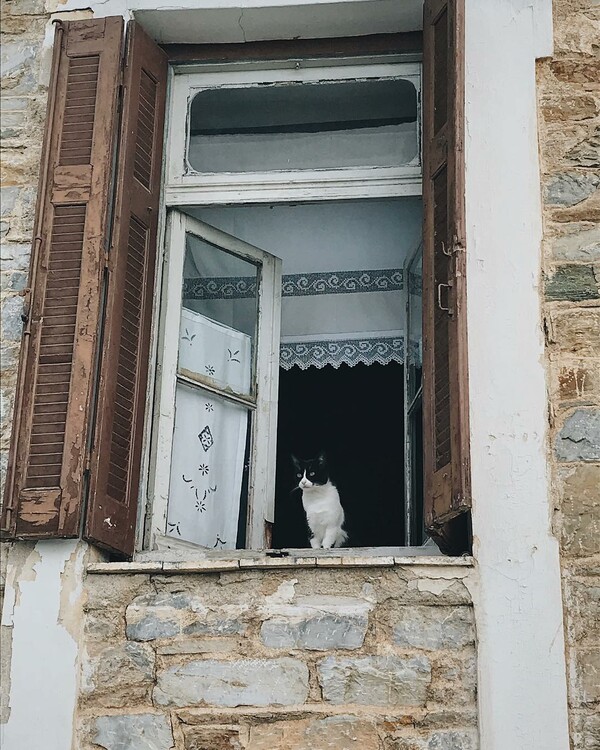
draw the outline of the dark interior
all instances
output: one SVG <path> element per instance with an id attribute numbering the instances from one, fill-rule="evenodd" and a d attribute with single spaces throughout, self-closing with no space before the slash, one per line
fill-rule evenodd
<path id="1" fill-rule="evenodd" d="M 290 458 L 292 453 L 302 458 L 314 458 L 320 449 L 326 451 L 331 469 L 332 478 L 338 489 L 346 517 L 346 529 L 349 535 L 347 546 L 353 547 L 402 545 L 404 532 L 403 379 L 403 365 L 395 363 L 381 364 L 316 368 L 280 370 L 276 496 L 273 547 L 277 549 L 289 547 L 307 547 L 309 537 L 299 489 L 293 489 L 296 483 Z"/>

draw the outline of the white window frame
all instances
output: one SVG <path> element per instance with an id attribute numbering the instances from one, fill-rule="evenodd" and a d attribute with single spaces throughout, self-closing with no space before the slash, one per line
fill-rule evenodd
<path id="1" fill-rule="evenodd" d="M 174 68 L 168 110 L 170 123 L 176 122 L 176 113 L 189 112 L 191 100 L 201 91 L 216 88 L 248 86 L 280 82 L 297 83 L 325 81 L 400 79 L 411 81 L 417 92 L 417 131 L 419 139 L 417 155 L 410 164 L 399 167 L 380 167 L 244 172 L 202 173 L 193 171 L 187 163 L 188 117 L 185 129 L 170 127 L 168 137 L 165 199 L 167 206 L 210 205 L 235 202 L 240 203 L 283 202 L 370 197 L 397 197 L 421 194 L 421 62 L 357 63 L 351 60 L 341 60 L 335 64 L 293 60 L 288 62 L 288 67 L 256 68 L 250 65 L 240 69 L 238 65 L 211 72 L 185 72 L 185 68 Z"/>
<path id="2" fill-rule="evenodd" d="M 166 536 L 177 366 L 178 337 L 164 333 L 179 330 L 183 256 L 170 251 L 175 247 L 184 247 L 184 243 L 174 244 L 175 236 L 184 233 L 186 224 L 204 232 L 208 241 L 227 242 L 234 252 L 257 252 L 270 258 L 274 257 L 232 236 L 187 217 L 177 208 L 254 203 L 279 203 L 415 196 L 422 195 L 421 134 L 421 89 L 422 67 L 419 56 L 411 55 L 408 62 L 406 56 L 386 57 L 386 62 L 353 58 L 332 61 L 294 60 L 269 64 L 234 64 L 172 67 L 167 113 L 164 203 L 165 248 L 162 290 L 157 296 L 155 316 L 158 320 L 154 409 L 149 446 L 145 547 L 151 549 L 168 546 L 192 547 Z M 279 82 L 403 79 L 412 81 L 417 93 L 417 122 L 418 144 L 417 157 L 408 165 L 400 167 L 383 167 L 229 173 L 208 173 L 188 172 L 185 161 L 188 134 L 187 117 L 183 128 L 173 125 L 182 121 L 181 112 L 189 112 L 190 101 L 199 91 L 217 87 Z M 265 549 L 269 541 L 265 521 L 273 524 L 277 420 L 278 370 L 281 290 L 280 286 L 261 302 L 261 322 L 270 321 L 273 338 L 269 356 L 264 351 L 256 375 L 269 379 L 263 383 L 264 404 L 256 407 L 253 426 L 246 540 L 246 549 Z"/>
<path id="3" fill-rule="evenodd" d="M 248 511 L 246 523 L 246 548 L 259 549 L 265 546 L 265 522 L 274 522 L 274 503 L 278 392 L 281 291 L 281 261 L 276 257 L 172 208 L 167 217 L 166 248 L 160 342 L 159 347 L 156 435 L 156 448 L 160 470 L 155 472 L 153 512 L 155 529 L 166 529 L 171 470 L 171 458 L 175 419 L 175 391 L 177 382 L 183 382 L 208 391 L 219 398 L 243 405 L 252 411 L 250 445 L 250 471 L 248 487 Z M 234 394 L 178 374 L 179 332 L 181 312 L 181 296 L 186 240 L 188 232 L 219 248 L 232 253 L 259 266 L 258 303 L 252 395 Z"/>

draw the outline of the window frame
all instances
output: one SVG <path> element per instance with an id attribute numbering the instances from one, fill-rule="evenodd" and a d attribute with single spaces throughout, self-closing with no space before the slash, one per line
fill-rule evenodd
<path id="1" fill-rule="evenodd" d="M 168 364 L 164 361 L 165 347 L 177 349 L 177 341 L 168 341 L 165 330 L 178 330 L 181 295 L 181 275 L 169 255 L 170 235 L 169 219 L 179 208 L 239 204 L 308 202 L 415 196 L 422 195 L 422 54 L 409 53 L 372 58 L 312 59 L 278 61 L 171 66 L 167 107 L 163 202 L 162 211 L 164 262 L 162 286 L 155 299 L 155 372 L 154 419 L 147 419 L 147 445 L 145 481 L 146 519 L 142 549 L 173 547 L 203 549 L 166 536 L 175 387 L 176 353 L 167 353 Z M 417 92 L 417 119 L 418 153 L 412 164 L 397 168 L 383 167 L 229 173 L 195 173 L 188 176 L 182 168 L 188 135 L 187 118 L 184 138 L 181 131 L 173 126 L 182 107 L 188 112 L 190 99 L 200 90 L 215 85 L 235 85 L 282 81 L 353 80 L 357 78 L 371 80 L 400 78 L 413 81 Z M 245 550 L 270 549 L 270 532 L 274 517 L 274 502 L 278 383 L 278 364 L 271 378 L 271 404 L 270 429 L 266 431 L 272 463 L 250 467 L 261 480 L 248 500 Z M 260 444 L 258 429 L 265 429 L 253 419 L 253 444 Z M 279 350 L 279 319 L 276 327 Z M 224 235 L 244 245 L 240 239 Z M 257 456 L 251 451 L 251 463 Z M 382 555 L 390 550 L 382 547 Z"/>
<path id="2" fill-rule="evenodd" d="M 243 405 L 252 412 L 250 432 L 250 472 L 248 486 L 248 510 L 246 522 L 246 548 L 263 548 L 265 541 L 265 521 L 274 521 L 274 500 L 279 364 L 274 354 L 279 352 L 281 292 L 281 261 L 272 255 L 175 209 L 170 209 L 166 218 L 166 245 L 157 366 L 157 416 L 155 424 L 156 448 L 160 469 L 155 471 L 152 484 L 154 528 L 166 530 L 171 471 L 171 461 L 175 416 L 175 390 L 178 381 L 192 385 L 226 401 Z M 166 332 L 179 331 L 181 311 L 181 288 L 187 234 L 192 234 L 221 249 L 258 265 L 260 269 L 257 299 L 257 320 L 253 375 L 253 391 L 250 395 L 228 394 L 225 389 L 213 388 L 205 383 L 192 381 L 178 373 L 179 337 Z"/>
<path id="3" fill-rule="evenodd" d="M 168 132 L 164 198 L 167 206 L 212 205 L 235 202 L 240 203 L 283 202 L 374 197 L 401 197 L 421 194 L 422 155 L 421 138 L 421 90 L 422 72 L 421 55 L 389 56 L 393 59 L 367 61 L 348 58 L 333 60 L 292 59 L 259 66 L 255 63 L 212 65 L 204 65 L 205 73 L 186 66 L 173 66 L 167 120 L 171 124 L 175 112 L 189 112 L 189 103 L 197 92 L 218 86 L 237 87 L 279 82 L 300 83 L 304 82 L 387 79 L 401 78 L 412 82 L 417 92 L 417 125 L 418 143 L 417 156 L 411 164 L 400 167 L 381 167 L 292 170 L 275 170 L 260 172 L 188 173 L 185 167 L 188 132 L 186 113 L 185 137 L 170 126 Z"/>

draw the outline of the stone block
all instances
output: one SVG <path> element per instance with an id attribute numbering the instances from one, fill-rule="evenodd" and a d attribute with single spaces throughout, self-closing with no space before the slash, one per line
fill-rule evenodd
<path id="1" fill-rule="evenodd" d="M 600 80 L 600 59 L 588 59 L 584 60 L 566 59 L 555 59 L 550 64 L 550 68 L 556 79 L 562 82 L 578 84 L 586 84 L 590 83 L 595 84 Z"/>
<path id="2" fill-rule="evenodd" d="M 11 296 L 4 299 L 1 306 L 1 333 L 3 341 L 20 341 L 22 333 L 23 323 L 21 316 L 23 311 L 23 298 L 19 296 Z"/>
<path id="3" fill-rule="evenodd" d="M 554 260 L 575 261 L 595 261 L 600 260 L 600 226 L 592 226 L 584 224 L 569 224 L 564 227 L 561 235 L 551 240 L 551 250 Z"/>
<path id="4" fill-rule="evenodd" d="M 546 122 L 570 122 L 589 119 L 598 115 L 598 105 L 594 97 L 589 94 L 569 94 L 571 93 L 560 96 L 548 96 L 543 99 L 541 103 L 540 109 L 542 116 Z"/>
<path id="5" fill-rule="evenodd" d="M 45 0 L 18 0 L 17 2 L 13 1 L 11 4 L 11 15 L 43 15 L 46 11 L 46 5 Z"/>
<path id="6" fill-rule="evenodd" d="M 2 273 L 0 280 L 0 291 L 13 292 L 21 292 L 26 288 L 28 275 L 26 273 L 17 271 L 18 272 L 11 272 Z"/>
<path id="7" fill-rule="evenodd" d="M 435 732 L 427 739 L 426 750 L 477 750 L 477 739 L 474 731 L 469 732 L 458 730 L 452 730 L 450 731 L 443 731 Z"/>
<path id="8" fill-rule="evenodd" d="M 123 626 L 123 619 L 121 614 L 112 610 L 97 610 L 86 613 L 84 624 L 84 631 L 87 638 L 98 641 L 124 637 Z"/>
<path id="9" fill-rule="evenodd" d="M 559 479 L 561 491 L 561 525 L 560 532 L 562 549 L 565 554 L 577 556 L 591 556 L 600 553 L 600 465 L 590 464 L 562 469 L 559 473 Z"/>
<path id="10" fill-rule="evenodd" d="M 394 656 L 370 656 L 355 658 L 327 657 L 318 664 L 318 674 L 324 699 L 335 704 L 354 703 L 364 705 L 403 706 L 421 706 L 425 704 L 427 689 L 431 680 L 431 666 L 428 658 L 424 656 L 405 658 Z"/>
<path id="11" fill-rule="evenodd" d="M 207 620 L 199 619 L 184 626 L 182 630 L 183 635 L 217 636 L 241 634 L 245 631 L 245 625 L 239 620 L 234 618 L 232 619 L 226 618 L 212 617 Z"/>
<path id="12" fill-rule="evenodd" d="M 95 721 L 95 732 L 94 741 L 96 745 L 107 750 L 171 750 L 175 745 L 169 718 L 161 714 L 148 714 L 139 714 L 111 715 L 97 717 Z"/>
<path id="13" fill-rule="evenodd" d="M 566 603 L 569 641 L 578 645 L 592 646 L 600 643 L 600 577 L 584 576 L 580 578 L 573 578 L 565 580 L 565 599 Z"/>
<path id="14" fill-rule="evenodd" d="M 579 361 L 557 367 L 553 367 L 555 383 L 554 384 L 558 399 L 562 401 L 588 401 L 596 399 L 600 400 L 600 369 L 595 361 L 584 360 Z"/>
<path id="15" fill-rule="evenodd" d="M 572 658 L 575 683 L 576 687 L 575 692 L 576 703 L 580 705 L 595 703 L 600 701 L 600 650 L 596 649 L 582 649 L 574 649 Z"/>
<path id="16" fill-rule="evenodd" d="M 570 207 L 582 202 L 591 196 L 597 189 L 600 184 L 600 175 L 596 174 L 570 172 L 566 173 L 562 173 L 552 176 L 545 188 L 544 196 L 546 204 L 550 205 Z"/>
<path id="17" fill-rule="evenodd" d="M 245 746 L 241 744 L 240 733 L 239 728 L 234 728 L 226 726 L 206 726 L 190 727 L 184 726 L 183 730 L 184 742 L 183 746 L 184 750 L 244 750 Z"/>
<path id="18" fill-rule="evenodd" d="M 132 621 L 128 607 L 126 635 L 128 639 L 139 641 L 150 641 L 158 639 L 172 637 L 179 634 L 181 630 L 179 622 L 150 613 L 145 613 L 137 619 Z"/>
<path id="19" fill-rule="evenodd" d="M 308 667 L 302 662 L 291 657 L 271 660 L 249 659 L 234 661 L 208 660 L 196 660 L 183 665 L 171 666 L 159 672 L 153 700 L 159 705 L 190 706 L 202 703 L 219 706 L 241 706 L 291 705 L 304 703 L 308 696 Z"/>
<path id="20" fill-rule="evenodd" d="M 186 654 L 215 653 L 229 653 L 237 650 L 241 647 L 238 639 L 223 637 L 209 637 L 204 638 L 175 639 L 156 647 L 157 653 L 163 655 L 179 655 Z"/>
<path id="21" fill-rule="evenodd" d="M 562 352 L 571 354 L 580 357 L 596 357 L 600 355 L 600 309 L 589 308 L 575 311 L 561 312 L 552 316 L 553 339 L 554 343 Z"/>
<path id="22" fill-rule="evenodd" d="M 304 649 L 310 650 L 351 649 L 360 648 L 363 644 L 368 625 L 368 618 L 364 616 L 346 616 L 324 613 L 316 616 L 295 621 L 278 618 L 271 619 L 264 622 L 261 627 L 260 635 L 262 643 L 269 648 Z"/>
<path id="23" fill-rule="evenodd" d="M 155 655 L 151 648 L 143 644 L 131 643 L 123 643 L 93 650 L 84 662 L 82 670 L 82 695 L 107 707 L 128 707 L 134 698 L 140 699 L 145 696 L 154 680 L 154 671 Z"/>
<path id="24" fill-rule="evenodd" d="M 541 112 L 543 117 L 546 122 L 568 122 L 584 120 L 595 117 L 598 113 L 598 106 L 594 97 L 588 94 L 567 94 L 559 96 L 545 98 L 541 104 Z"/>
<path id="25" fill-rule="evenodd" d="M 474 620 L 472 608 L 468 607 L 402 607 L 394 612 L 393 643 L 398 646 L 410 648 L 421 648 L 430 650 L 443 649 L 455 649 L 473 643 L 475 638 Z"/>
<path id="26" fill-rule="evenodd" d="M 433 703 L 439 706 L 446 706 L 448 702 L 448 697 L 451 693 L 452 706 L 456 708 L 463 708 L 475 705 L 477 676 L 476 671 L 476 662 L 474 648 L 465 652 L 439 653 L 431 656 L 432 668 L 432 683 L 428 695 L 428 703 Z"/>
<path id="27" fill-rule="evenodd" d="M 348 715 L 338 715 L 304 720 L 281 721 L 264 723 L 251 727 L 247 750 L 271 750 L 283 748 L 297 750 L 377 750 L 381 747 L 376 724 L 368 717 Z"/>
<path id="28" fill-rule="evenodd" d="M 180 592 L 174 593 L 162 592 L 158 594 L 150 594 L 137 597 L 127 608 L 126 614 L 127 626 L 127 637 L 132 640 L 147 641 L 175 637 L 179 635 L 219 636 L 244 633 L 245 625 L 237 615 L 241 609 L 233 605 L 208 605 L 203 598 Z"/>
<path id="29" fill-rule="evenodd" d="M 577 750 L 600 750 L 600 712 L 593 708 L 588 710 L 573 712 L 571 713 L 572 727 L 572 737 L 573 747 Z"/>
<path id="30" fill-rule="evenodd" d="M 572 162 L 578 166 L 585 167 L 600 167 L 600 127 L 596 127 L 591 135 L 577 144 L 567 152 L 567 158 Z"/>
<path id="31" fill-rule="evenodd" d="M 585 300 L 598 299 L 600 296 L 599 285 L 593 265 L 568 264 L 556 266 L 551 277 L 546 279 L 545 288 L 545 295 L 547 300 L 579 302 Z"/>
<path id="32" fill-rule="evenodd" d="M 555 451 L 559 460 L 572 462 L 583 461 L 600 461 L 600 409 L 578 409 L 567 418 L 555 442 Z"/>
<path id="33" fill-rule="evenodd" d="M 12 186 L 4 186 L 0 188 L 0 215 L 3 217 L 11 215 L 15 208 L 18 196 L 19 196 L 20 188 Z"/>
<path id="34" fill-rule="evenodd" d="M 2 78 L 7 79 L 14 78 L 26 71 L 30 70 L 33 66 L 38 49 L 37 45 L 32 44 L 26 39 L 18 39 L 4 42 L 0 54 L 0 69 Z"/>
<path id="35" fill-rule="evenodd" d="M 15 243 L 3 242 L 0 246 L 0 260 L 3 271 L 20 271 L 24 272 L 28 270 L 30 257 L 31 245 L 24 243 Z"/>

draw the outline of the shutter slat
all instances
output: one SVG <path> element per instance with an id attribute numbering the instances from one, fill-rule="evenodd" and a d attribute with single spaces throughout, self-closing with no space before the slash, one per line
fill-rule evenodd
<path id="1" fill-rule="evenodd" d="M 466 357 L 466 295 L 464 221 L 464 77 L 463 72 L 464 0 L 424 0 L 424 84 L 423 139 L 424 161 L 423 188 L 424 214 L 423 301 L 424 359 L 423 384 L 424 461 L 424 495 L 426 527 L 444 551 L 455 553 L 464 551 L 463 543 L 454 532 L 460 515 L 470 509 L 468 397 Z"/>
<path id="2" fill-rule="evenodd" d="M 97 434 L 91 463 L 90 492 L 95 501 L 90 504 L 85 526 L 85 537 L 129 557 L 134 549 L 150 340 L 154 277 L 157 253 L 157 226 L 159 199 L 167 68 L 166 56 L 134 21 L 128 28 L 128 62 L 125 75 L 121 148 L 115 212 L 114 242 L 111 253 L 97 418 Z"/>
<path id="3" fill-rule="evenodd" d="M 59 23 L 56 30 L 47 118 L 35 220 L 35 238 L 30 273 L 32 287 L 29 319 L 23 344 L 1 529 L 14 538 L 36 538 L 78 535 L 83 504 L 84 470 L 90 425 L 90 411 L 99 320 L 100 290 L 103 272 L 102 238 L 106 236 L 112 162 L 116 130 L 116 119 L 123 23 L 120 17 Z"/>

